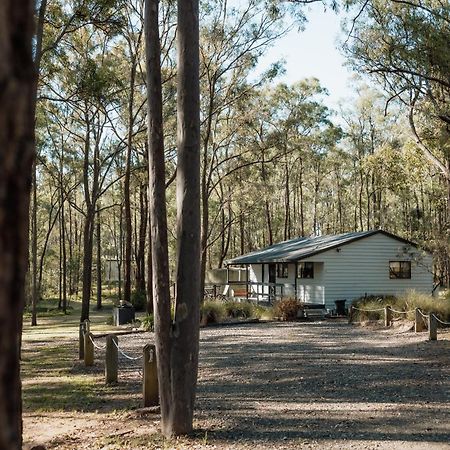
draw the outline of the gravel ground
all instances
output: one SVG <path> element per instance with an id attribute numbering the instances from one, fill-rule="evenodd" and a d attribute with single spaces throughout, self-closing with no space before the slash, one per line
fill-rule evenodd
<path id="1" fill-rule="evenodd" d="M 206 328 L 201 333 L 198 397 L 196 418 L 197 438 L 177 443 L 176 448 L 260 449 L 265 448 L 289 449 L 296 448 L 331 449 L 450 449 L 450 333 L 440 333 L 438 342 L 428 342 L 426 333 L 404 332 L 407 326 L 388 329 L 352 326 L 340 321 L 325 322 L 269 323 Z M 130 395 L 139 396 L 140 361 L 127 361 L 121 356 L 121 378 L 134 386 Z M 150 334 L 120 336 L 120 346 L 131 355 L 138 355 L 145 343 L 153 341 Z M 140 421 L 138 410 L 130 413 L 130 419 Z M 61 435 L 58 444 L 47 448 L 72 448 L 62 445 Z M 153 415 L 153 426 L 157 427 L 158 416 Z M 95 370 L 103 371 L 99 360 Z M 162 447 L 161 443 L 155 443 L 151 448 Z M 93 446 L 84 448 L 121 448 Z M 149 417 L 142 419 L 149 424 Z"/>

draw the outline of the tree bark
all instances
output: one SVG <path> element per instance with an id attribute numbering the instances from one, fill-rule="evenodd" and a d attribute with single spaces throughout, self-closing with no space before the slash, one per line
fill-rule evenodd
<path id="1" fill-rule="evenodd" d="M 148 162 L 149 178 L 149 203 L 150 233 L 152 260 L 152 289 L 153 293 L 155 340 L 158 365 L 158 379 L 160 396 L 161 416 L 161 425 L 164 432 L 170 433 L 171 393 L 171 374 L 170 370 L 171 334 L 170 300 L 167 225 L 165 185 L 165 162 L 163 132 L 162 99 L 159 25 L 158 18 L 159 0 L 146 0 L 145 7 L 146 65 L 147 69 L 148 123 L 149 149 Z"/>
<path id="2" fill-rule="evenodd" d="M 34 89 L 36 77 L 32 56 L 33 10 L 34 3 L 28 0 L 0 1 L 0 184 L 0 364 L 0 450 L 18 450 L 22 448 L 22 411 L 19 355 L 20 355 L 19 341 L 21 334 L 22 316 L 25 299 L 25 275 L 27 270 L 30 193 L 34 152 Z"/>
<path id="3" fill-rule="evenodd" d="M 200 129 L 199 48 L 199 0 L 178 0 L 178 22 L 177 35 L 178 41 L 177 114 L 178 136 L 177 196 L 177 272 L 176 299 L 171 366 L 172 376 L 173 410 L 166 430 L 167 434 L 185 434 L 192 430 L 194 406 L 197 380 L 199 341 L 199 313 L 201 281 L 200 254 Z"/>
<path id="4" fill-rule="evenodd" d="M 130 79 L 130 94 L 128 104 L 128 126 L 127 143 L 126 164 L 124 182 L 124 198 L 125 232 L 125 254 L 124 267 L 125 271 L 124 276 L 124 302 L 131 302 L 131 275 L 132 253 L 132 224 L 131 209 L 130 188 L 131 170 L 132 148 L 132 138 L 134 122 L 133 108 L 134 102 L 134 90 L 136 70 L 136 55 L 132 55 Z M 132 52 L 131 44 L 130 46 L 130 52 Z"/>
<path id="5" fill-rule="evenodd" d="M 101 232 L 100 211 L 100 202 L 97 211 L 97 219 L 96 223 L 97 227 L 96 233 L 97 241 L 97 255 L 96 260 L 97 272 L 96 270 L 97 276 L 96 309 L 101 311 L 102 307 L 102 273 L 101 250 Z"/>

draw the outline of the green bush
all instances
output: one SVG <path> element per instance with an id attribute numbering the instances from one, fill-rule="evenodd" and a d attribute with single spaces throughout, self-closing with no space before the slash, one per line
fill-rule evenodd
<path id="1" fill-rule="evenodd" d="M 226 317 L 226 312 L 225 308 L 224 303 L 212 300 L 213 301 L 206 301 L 202 304 L 200 308 L 201 318 L 200 320 L 202 325 L 205 325 L 213 323 L 217 323 L 223 320 L 224 317 Z"/>
<path id="2" fill-rule="evenodd" d="M 253 313 L 254 309 L 253 305 L 249 302 L 225 301 L 224 305 L 227 317 L 234 318 L 239 318 L 246 319 L 252 317 L 254 317 Z"/>
<path id="3" fill-rule="evenodd" d="M 154 315 L 152 314 L 148 314 L 142 319 L 141 320 L 141 327 L 147 331 L 154 331 Z"/>
<path id="4" fill-rule="evenodd" d="M 274 316 L 286 321 L 291 321 L 297 319 L 298 315 L 298 311 L 301 309 L 301 305 L 299 301 L 293 298 L 284 298 L 275 303 L 273 311 Z"/>
<path id="5" fill-rule="evenodd" d="M 146 300 L 146 295 L 145 291 L 133 291 L 131 295 L 131 302 L 134 307 L 136 311 L 144 311 L 146 308 L 147 298 Z"/>

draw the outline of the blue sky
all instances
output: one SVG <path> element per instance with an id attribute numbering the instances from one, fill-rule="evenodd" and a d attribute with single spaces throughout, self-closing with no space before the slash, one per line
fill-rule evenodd
<path id="1" fill-rule="evenodd" d="M 336 108 L 340 100 L 352 96 L 351 81 L 351 71 L 345 67 L 345 59 L 337 49 L 339 36 L 342 41 L 342 34 L 340 30 L 341 17 L 328 8 L 325 12 L 322 4 L 315 4 L 304 10 L 308 21 L 303 32 L 294 29 L 276 43 L 274 47 L 270 49 L 261 61 L 261 68 L 282 57 L 286 60 L 286 74 L 278 80 L 289 84 L 306 77 L 315 77 L 319 79 L 322 85 L 328 89 L 329 93 L 327 104 L 331 107 Z"/>

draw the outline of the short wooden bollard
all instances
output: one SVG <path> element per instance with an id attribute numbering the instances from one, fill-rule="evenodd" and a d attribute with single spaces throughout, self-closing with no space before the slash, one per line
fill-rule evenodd
<path id="1" fill-rule="evenodd" d="M 106 346 L 105 369 L 105 380 L 106 384 L 115 383 L 118 381 L 118 337 L 114 335 L 108 335 L 106 338 Z"/>
<path id="2" fill-rule="evenodd" d="M 415 332 L 422 332 L 424 331 L 426 327 L 425 328 L 424 318 L 421 312 L 420 308 L 416 308 L 415 311 Z"/>
<path id="3" fill-rule="evenodd" d="M 80 360 L 84 359 L 84 334 L 86 330 L 85 328 L 85 324 L 84 322 L 79 324 L 79 358 Z"/>
<path id="4" fill-rule="evenodd" d="M 159 404 L 158 379 L 157 375 L 157 371 L 156 350 L 155 346 L 151 344 L 146 344 L 143 350 L 143 399 L 144 407 L 160 405 Z"/>
<path id="5" fill-rule="evenodd" d="M 92 333 L 88 332 L 87 331 L 84 335 L 84 358 L 85 366 L 93 366 L 94 362 L 94 346 L 92 341 L 93 337 Z"/>
<path id="6" fill-rule="evenodd" d="M 392 320 L 392 311 L 390 306 L 387 306 L 383 309 L 385 309 L 385 326 L 387 327 L 391 326 Z"/>
<path id="7" fill-rule="evenodd" d="M 353 306 L 352 304 L 349 309 L 348 322 L 348 323 L 352 323 L 353 319 L 353 315 L 354 311 Z"/>
<path id="8" fill-rule="evenodd" d="M 430 311 L 428 319 L 429 339 L 431 341 L 437 340 L 437 323 L 436 316 L 432 313 Z"/>

